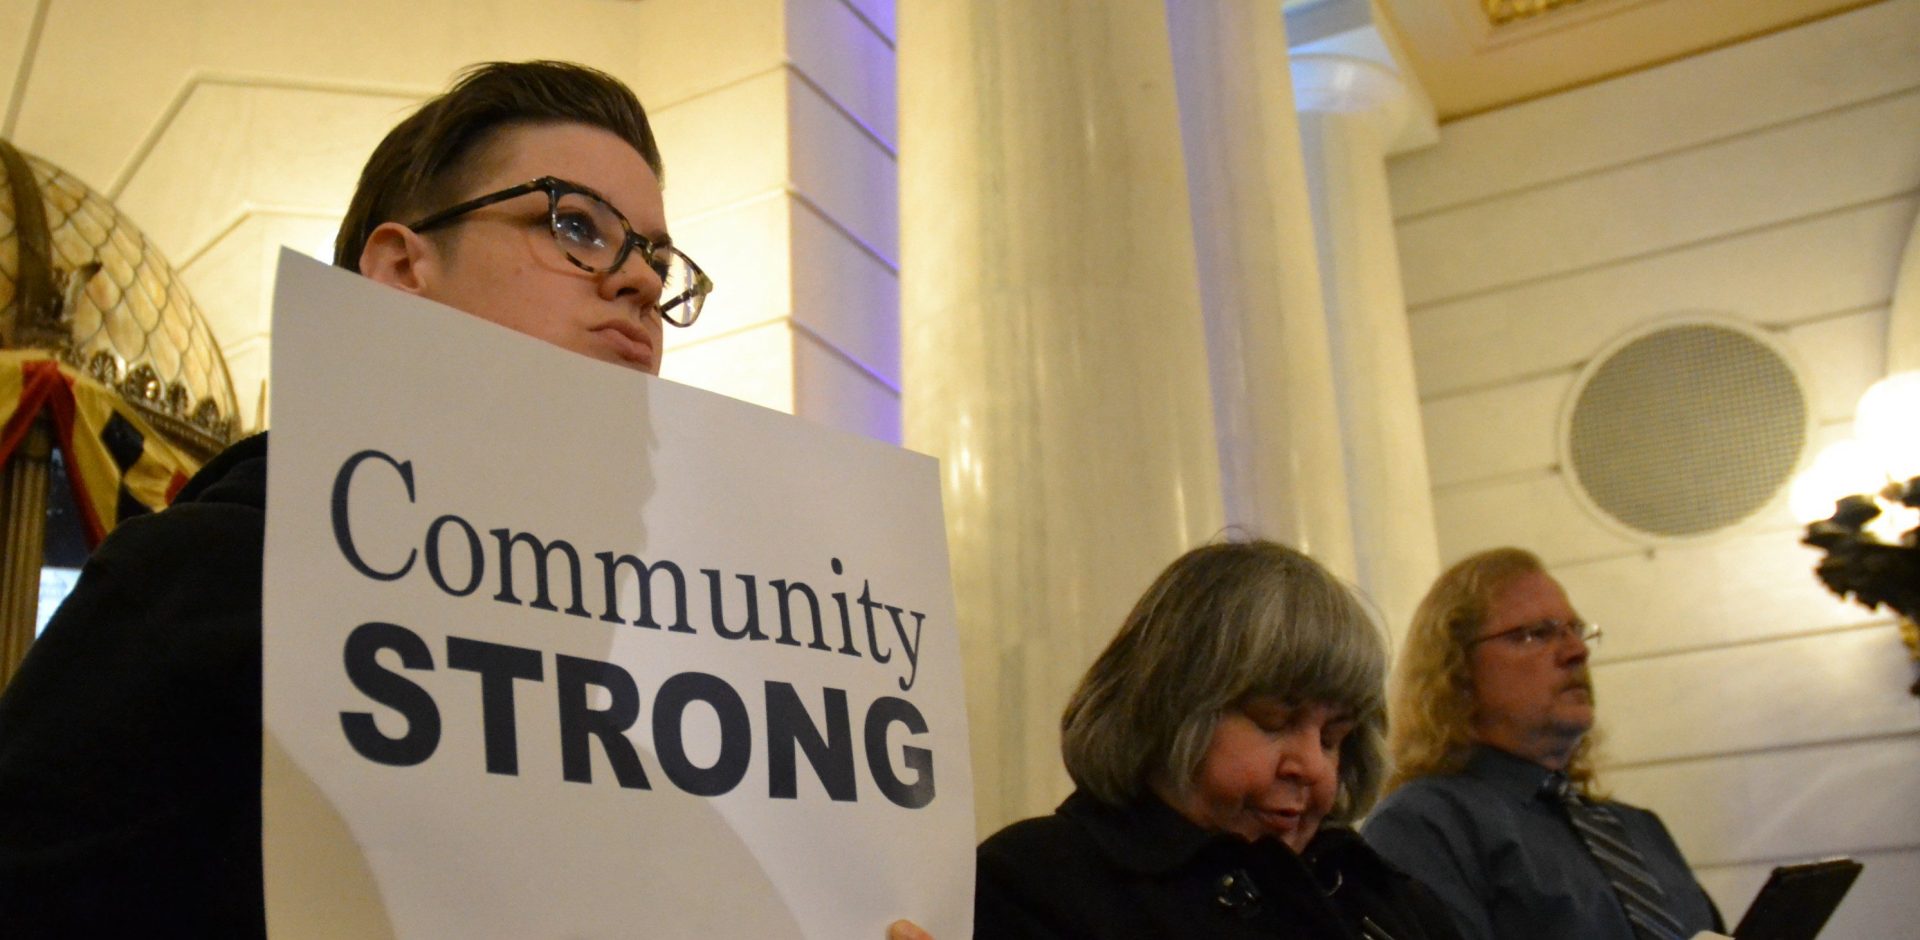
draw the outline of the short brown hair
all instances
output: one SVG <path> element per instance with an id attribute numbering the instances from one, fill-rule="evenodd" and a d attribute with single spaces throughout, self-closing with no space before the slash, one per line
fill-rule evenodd
<path id="1" fill-rule="evenodd" d="M 1456 563 L 1437 579 L 1416 609 L 1393 674 L 1389 703 L 1390 749 L 1395 763 L 1389 791 L 1419 777 L 1460 772 L 1465 766 L 1474 745 L 1473 729 L 1474 703 L 1469 646 L 1485 626 L 1497 597 L 1506 587 L 1524 575 L 1546 572 L 1540 558 L 1520 548 L 1504 547 L 1479 552 Z M 1566 770 L 1568 777 L 1590 795 L 1595 787 L 1591 753 L 1596 735 L 1588 733 L 1576 747 Z"/>
<path id="2" fill-rule="evenodd" d="M 1382 746 L 1385 643 L 1381 631 L 1350 588 L 1307 555 L 1273 542 L 1256 540 L 1207 545 L 1174 560 L 1144 593 L 1073 694 L 1062 720 L 1063 755 L 1070 777 L 1090 795 L 1113 806 L 1141 798 L 1156 779 L 1189 793 L 1220 716 L 1251 696 L 1274 695 L 1291 704 L 1325 703 L 1350 712 L 1357 723 L 1341 748 L 1338 793 L 1330 821 L 1347 823 L 1370 807 L 1385 769 Z"/>
<path id="3" fill-rule="evenodd" d="M 356 272 L 367 238 L 381 223 L 414 219 L 458 200 L 483 146 L 499 130 L 507 126 L 563 122 L 584 124 L 611 131 L 633 146 L 657 177 L 664 181 L 663 165 L 646 113 L 633 92 L 613 76 L 585 66 L 553 60 L 514 63 L 488 62 L 466 68 L 448 91 L 429 101 L 388 133 L 367 161 L 336 238 L 334 265 Z"/>

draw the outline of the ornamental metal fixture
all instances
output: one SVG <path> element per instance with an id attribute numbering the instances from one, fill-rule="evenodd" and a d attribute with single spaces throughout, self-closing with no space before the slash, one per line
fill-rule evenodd
<path id="1" fill-rule="evenodd" d="M 125 518 L 162 508 L 196 468 L 227 445 L 235 434 L 236 404 L 228 368 L 207 323 L 171 267 L 137 229 L 106 200 L 54 165 L 22 153 L 0 138 L 0 423 L 0 689 L 23 660 L 34 635 L 43 562 L 56 549 L 60 566 L 78 566 L 61 525 L 49 541 L 49 520 L 65 520 L 91 546 Z"/>
<path id="2" fill-rule="evenodd" d="M 1900 615 L 1900 633 L 1912 660 L 1920 664 L 1920 526 L 1902 533 L 1897 542 L 1887 544 L 1867 529 L 1866 525 L 1882 515 L 1881 503 L 1920 509 L 1920 476 L 1901 483 L 1891 483 L 1880 493 L 1848 496 L 1838 501 L 1832 517 L 1808 524 L 1802 543 L 1821 549 L 1826 555 L 1816 566 L 1816 575 L 1836 595 L 1874 611 L 1883 605 Z M 1920 680 L 1908 690 L 1920 697 Z"/>
<path id="3" fill-rule="evenodd" d="M 236 430 L 236 401 L 226 363 L 205 319 L 170 265 L 136 228 L 105 199 L 56 166 L 21 152 L 0 138 L 0 167 L 5 173 L 0 219 L 0 349 L 45 351 L 114 391 L 182 450 L 204 460 L 225 447 Z"/>

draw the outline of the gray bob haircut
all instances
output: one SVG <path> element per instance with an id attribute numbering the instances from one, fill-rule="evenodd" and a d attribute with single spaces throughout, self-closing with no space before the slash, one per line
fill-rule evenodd
<path id="1" fill-rule="evenodd" d="M 1385 638 L 1352 590 L 1307 555 L 1267 540 L 1216 543 L 1190 551 L 1167 566 L 1137 602 L 1111 643 L 1092 665 L 1069 702 L 1062 721 L 1063 758 L 1076 785 L 1110 806 L 1138 800 L 1158 780 L 1184 795 L 1190 791 L 1220 716 L 1251 697 L 1272 695 L 1290 704 L 1325 704 L 1349 711 L 1357 723 L 1340 750 L 1339 793 L 1328 820 L 1341 824 L 1359 818 L 1372 804 L 1385 771 L 1383 687 L 1386 661 Z"/>

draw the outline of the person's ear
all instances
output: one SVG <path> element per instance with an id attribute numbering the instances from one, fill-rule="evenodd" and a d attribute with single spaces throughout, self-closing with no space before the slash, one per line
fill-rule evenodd
<path id="1" fill-rule="evenodd" d="M 433 243 L 400 223 L 388 221 L 378 226 L 368 235 L 359 262 L 359 272 L 367 278 L 410 293 L 423 294 L 432 278 L 439 259 Z"/>

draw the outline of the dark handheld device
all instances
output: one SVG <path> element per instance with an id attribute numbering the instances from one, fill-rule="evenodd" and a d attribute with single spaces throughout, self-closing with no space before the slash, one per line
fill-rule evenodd
<path id="1" fill-rule="evenodd" d="M 1736 940 L 1813 940 L 1842 900 L 1863 868 L 1861 864 L 1847 857 L 1776 867 L 1733 933 Z"/>

